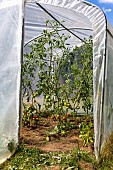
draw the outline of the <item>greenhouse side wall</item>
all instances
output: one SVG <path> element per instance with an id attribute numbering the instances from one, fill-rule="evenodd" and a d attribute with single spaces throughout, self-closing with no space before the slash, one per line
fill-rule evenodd
<path id="1" fill-rule="evenodd" d="M 109 137 L 113 132 L 113 29 L 109 23 L 107 21 L 107 34 L 106 55 L 106 66 L 105 83 L 105 88 L 104 101 L 103 118 L 104 125 L 103 126 L 104 141 L 107 141 L 105 140 L 110 138 Z"/>
<path id="2" fill-rule="evenodd" d="M 19 104 L 20 88 L 21 66 L 21 52 L 22 30 L 22 0 L 2 0 L 2 2 L 0 2 L 0 24 L 1 22 L 0 31 L 0 163 L 2 163 L 3 162 L 13 154 L 18 143 L 19 123 Z"/>

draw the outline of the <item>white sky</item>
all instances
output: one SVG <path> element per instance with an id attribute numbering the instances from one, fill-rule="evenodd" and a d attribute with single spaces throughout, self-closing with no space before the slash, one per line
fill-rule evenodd
<path id="1" fill-rule="evenodd" d="M 113 3 L 113 0 L 99 0 L 100 3 Z"/>

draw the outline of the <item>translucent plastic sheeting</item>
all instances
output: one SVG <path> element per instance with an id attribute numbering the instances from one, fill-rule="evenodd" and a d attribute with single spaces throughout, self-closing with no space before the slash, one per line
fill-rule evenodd
<path id="1" fill-rule="evenodd" d="M 57 6 L 58 7 L 54 6 L 45 4 L 41 4 L 42 6 L 58 20 L 60 21 L 58 22 L 66 21 L 62 24 L 65 26 L 73 32 L 77 34 L 75 35 L 82 37 L 80 38 L 89 37 L 89 33 L 91 33 L 91 24 L 87 18 L 82 14 L 77 14 L 77 12 L 76 11 L 72 11 L 66 8 L 62 13 L 62 8 Z M 52 20 L 53 18 L 42 9 L 35 3 L 29 3 L 27 4 L 26 5 L 25 23 L 25 44 L 27 43 L 34 38 L 38 36 L 36 35 L 40 36 L 44 29 L 47 29 L 46 24 L 46 20 Z M 77 38 L 76 41 L 78 41 L 73 43 L 76 44 L 81 41 Z M 61 26 L 59 29 L 63 29 Z M 70 16 L 66 15 L 69 14 L 70 14 Z M 50 29 L 49 27 L 48 29 Z M 76 38 L 75 36 L 74 38 Z M 74 17 L 75 16 L 77 17 Z M 68 33 L 69 35 L 69 32 Z"/>
<path id="2" fill-rule="evenodd" d="M 109 130 L 111 132 L 113 128 L 112 127 L 113 121 L 111 117 L 109 117 L 109 111 L 112 100 L 112 81 L 108 75 L 110 71 L 109 68 L 109 62 L 112 66 L 112 57 L 113 43 L 111 46 L 110 43 L 112 42 L 113 38 L 111 35 L 113 33 L 108 33 L 110 28 L 106 22 L 106 18 L 104 14 L 101 9 L 94 5 L 84 1 L 80 0 L 70 0 L 72 1 L 66 0 L 59 1 L 47 0 L 36 0 L 38 1 L 31 0 L 27 0 L 26 6 L 25 25 L 25 44 L 29 42 L 36 37 L 40 36 L 43 30 L 46 29 L 45 21 L 52 18 L 46 13 L 49 12 L 53 16 L 59 21 L 65 20 L 63 24 L 70 30 L 78 36 L 78 37 L 75 36 L 70 43 L 75 46 L 81 43 L 81 39 L 89 37 L 89 35 L 93 34 L 93 55 L 94 53 L 93 62 L 93 67 L 94 101 L 93 109 L 94 115 L 94 120 L 95 142 L 95 154 L 98 159 L 98 157 L 101 149 L 104 142 L 108 136 L 107 133 Z M 106 99 L 110 96 L 111 103 Z M 108 94 L 108 83 L 110 87 L 109 90 L 109 95 Z M 26 45 L 25 52 L 26 50 L 27 46 Z M 109 59 L 107 59 L 109 55 Z M 77 38 L 80 37 L 80 39 Z M 105 77 L 106 74 L 106 79 Z"/>
<path id="3" fill-rule="evenodd" d="M 106 49 L 106 57 L 105 74 L 105 83 L 104 94 L 105 92 L 104 97 L 104 106 L 102 118 L 101 129 L 102 129 L 101 131 L 101 135 L 102 141 L 107 139 L 111 133 L 112 131 L 113 133 L 113 29 L 109 23 L 107 21 L 107 32 Z"/>
<path id="4" fill-rule="evenodd" d="M 14 151 L 18 143 L 19 123 L 19 107 L 20 85 L 21 63 L 21 51 L 22 29 L 22 0 L 3 0 L 1 1 L 0 2 L 0 52 L 0 163 L 1 163 L 7 159 Z"/>

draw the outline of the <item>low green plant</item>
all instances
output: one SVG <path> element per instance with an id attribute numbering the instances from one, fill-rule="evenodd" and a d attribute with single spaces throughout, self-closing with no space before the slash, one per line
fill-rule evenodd
<path id="1" fill-rule="evenodd" d="M 56 135 L 57 134 L 62 136 L 66 136 L 69 132 L 70 131 L 73 129 L 77 128 L 77 124 L 76 121 L 72 122 L 71 121 L 72 115 L 68 113 L 64 115 L 63 114 L 60 118 L 60 115 L 54 115 L 50 117 L 52 118 L 49 118 L 54 120 L 52 121 L 55 121 L 57 123 L 54 128 L 53 130 L 48 130 L 50 131 L 46 134 L 49 136 Z"/>
<path id="2" fill-rule="evenodd" d="M 88 120 L 88 118 L 81 123 L 80 124 L 79 129 L 80 127 L 80 133 L 79 137 L 82 139 L 83 143 L 84 146 L 88 146 L 88 144 L 93 144 L 94 140 L 94 136 L 93 127 L 94 126 L 92 121 L 90 120 Z"/>
<path id="3" fill-rule="evenodd" d="M 9 141 L 7 146 L 9 151 L 12 153 L 14 150 L 15 149 L 16 149 L 15 143 L 14 139 L 13 139 Z"/>

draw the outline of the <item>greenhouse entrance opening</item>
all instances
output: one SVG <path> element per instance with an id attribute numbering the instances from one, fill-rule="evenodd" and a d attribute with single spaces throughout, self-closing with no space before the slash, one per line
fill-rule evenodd
<path id="1" fill-rule="evenodd" d="M 93 111 L 93 102 L 92 98 L 93 94 L 93 52 L 92 31 L 91 24 L 88 19 L 84 16 L 85 21 L 84 23 L 84 27 L 80 26 L 81 21 L 80 20 L 82 14 L 76 18 L 76 24 L 74 20 L 69 23 L 69 19 L 65 17 L 67 17 L 67 13 L 69 13 L 69 9 L 65 10 L 65 15 L 62 17 L 62 13 L 58 15 L 55 14 L 54 9 L 52 14 L 46 9 L 40 5 L 36 4 L 28 4 L 28 8 L 26 10 L 25 27 L 28 32 L 25 32 L 25 42 L 26 42 L 24 50 L 24 65 L 23 63 L 24 70 L 23 74 L 24 78 L 23 87 L 23 94 L 25 98 L 29 101 L 24 103 L 24 109 L 25 113 L 23 116 L 24 123 L 31 126 L 40 124 L 40 117 L 46 117 L 51 119 L 56 124 L 52 127 L 48 127 L 51 129 L 46 132 L 47 134 L 46 139 L 50 141 L 53 136 L 62 136 L 63 133 L 65 137 L 69 131 L 80 124 L 76 124 L 76 117 L 80 117 L 80 115 L 90 115 L 88 119 L 89 119 L 90 125 L 93 130 Z M 28 36 L 33 36 L 28 33 L 30 29 L 33 30 L 33 23 L 35 28 L 34 37 L 30 37 L 29 41 L 27 40 Z M 35 9 L 34 15 L 32 24 L 32 17 L 30 13 L 31 8 Z M 39 28 L 35 24 L 34 20 L 41 20 L 42 23 L 40 23 Z M 71 10 L 70 14 L 73 20 L 73 13 Z M 92 136 L 89 143 L 93 141 L 93 132 Z M 36 29 L 40 32 L 36 35 Z M 84 144 L 87 145 L 86 138 Z M 41 12 L 41 19 L 39 16 Z M 73 21 L 73 28 L 71 26 Z M 30 21 L 29 27 L 27 26 Z M 29 15 L 27 19 L 27 14 Z M 31 115 L 29 113 L 31 110 Z M 31 116 L 29 120 L 29 116 Z"/>
<path id="2" fill-rule="evenodd" d="M 71 39 L 76 41 L 76 34 L 74 39 L 73 34 L 61 28 L 60 29 L 61 25 L 55 20 L 46 20 L 45 23 L 48 29 L 44 29 L 41 35 L 37 38 L 36 38 L 27 45 L 29 52 L 24 55 L 23 72 L 23 91 L 24 105 L 23 124 L 22 137 L 27 141 L 26 145 L 30 146 L 33 144 L 33 146 L 43 149 L 45 151 L 69 151 L 73 148 L 77 148 L 79 142 L 79 147 L 87 146 L 89 143 L 93 146 L 93 98 L 93 70 L 92 66 L 93 62 L 93 46 L 92 37 L 89 35 L 87 39 L 85 38 L 76 46 L 72 45 Z M 32 140 L 30 136 L 27 133 L 28 130 L 31 135 L 30 131 L 31 127 L 34 129 L 33 132 L 37 137 L 34 142 Z M 85 136 L 84 125 L 86 130 L 88 126 L 88 133 L 90 129 L 91 131 L 86 139 Z M 79 137 L 84 141 L 82 146 L 77 138 Z M 79 136 L 79 130 L 78 126 L 80 125 L 81 133 Z M 64 20 L 61 24 L 65 24 Z M 26 130 L 26 126 L 30 127 Z M 40 132 L 43 136 L 41 138 Z M 35 138 L 34 135 L 31 137 Z M 44 146 L 44 141 L 46 142 Z"/>

